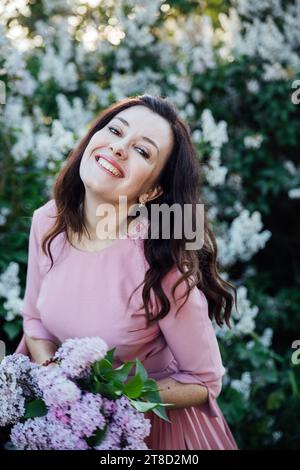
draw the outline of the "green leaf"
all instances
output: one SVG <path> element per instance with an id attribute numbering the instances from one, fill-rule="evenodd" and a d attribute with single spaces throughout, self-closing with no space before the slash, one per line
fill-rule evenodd
<path id="1" fill-rule="evenodd" d="M 170 423 L 172 423 L 170 419 L 169 419 L 165 409 L 162 405 L 159 406 L 153 409 L 153 411 L 157 416 L 166 421 Z M 169 404 L 164 404 L 167 405 Z"/>
<path id="2" fill-rule="evenodd" d="M 158 394 L 157 383 L 154 379 L 147 379 L 147 380 L 144 384 L 143 388 L 143 392 L 150 391 L 148 392 L 152 391 L 155 392 L 155 390 Z"/>
<path id="3" fill-rule="evenodd" d="M 112 370 L 112 366 L 110 362 L 105 358 L 103 360 L 97 361 L 92 365 L 92 369 L 95 374 L 99 376 L 100 375 L 102 375 L 109 370 L 110 371 Z"/>
<path id="4" fill-rule="evenodd" d="M 128 362 L 115 369 L 113 369 L 112 374 L 113 379 L 118 380 L 122 382 L 125 382 L 134 364 L 134 362 Z"/>
<path id="5" fill-rule="evenodd" d="M 94 447 L 100 444 L 104 438 L 108 428 L 107 425 L 102 429 L 97 429 L 95 433 L 91 436 L 86 439 L 87 444 L 91 447 Z"/>
<path id="6" fill-rule="evenodd" d="M 47 414 L 47 408 L 43 400 L 41 399 L 38 399 L 31 401 L 26 404 L 26 411 L 24 417 L 24 418 L 29 419 L 27 418 L 32 418 L 44 416 Z"/>
<path id="7" fill-rule="evenodd" d="M 147 402 L 144 401 L 130 400 L 131 405 L 140 412 L 142 412 L 144 413 L 160 405 L 159 403 Z"/>
<path id="8" fill-rule="evenodd" d="M 143 393 L 143 398 L 147 399 L 149 401 L 157 402 L 161 404 L 163 403 L 161 399 L 160 395 L 156 387 L 156 390 L 150 390 Z"/>
<path id="9" fill-rule="evenodd" d="M 148 378 L 148 374 L 145 368 L 139 359 L 137 358 L 135 362 L 136 362 L 136 375 L 139 375 L 141 378 L 144 383 Z"/>
<path id="10" fill-rule="evenodd" d="M 143 382 L 141 376 L 137 374 L 127 383 L 125 384 L 124 389 L 124 393 L 130 398 L 137 398 L 141 395 L 143 387 Z"/>
<path id="11" fill-rule="evenodd" d="M 98 381 L 93 384 L 92 389 L 93 393 L 98 393 L 104 396 L 111 398 L 117 398 L 123 394 L 123 389 L 124 385 L 122 383 L 118 382 L 114 382 L 114 381 L 106 383 L 99 381 Z"/>
<path id="12" fill-rule="evenodd" d="M 114 348 L 113 348 L 107 352 L 106 357 L 106 358 L 112 365 L 113 361 L 113 358 L 116 348 L 115 346 Z"/>

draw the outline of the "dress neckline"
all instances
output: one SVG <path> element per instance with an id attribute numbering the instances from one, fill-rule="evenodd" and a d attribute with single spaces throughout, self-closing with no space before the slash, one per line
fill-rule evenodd
<path id="1" fill-rule="evenodd" d="M 131 229 L 125 237 L 116 240 L 115 242 L 108 246 L 99 250 L 92 251 L 86 250 L 81 249 L 76 247 L 70 243 L 68 243 L 71 249 L 77 252 L 82 253 L 89 255 L 97 255 L 108 251 L 120 245 L 122 241 L 126 240 L 130 240 L 143 239 L 147 232 L 149 224 L 149 220 L 142 218 L 138 223 L 133 225 Z"/>
<path id="2" fill-rule="evenodd" d="M 124 237 L 126 238 L 120 238 L 110 245 L 99 250 L 92 251 L 86 250 L 81 249 L 76 247 L 70 243 L 68 243 L 71 249 L 76 251 L 79 252 L 90 255 L 96 255 L 101 253 L 106 252 L 111 249 L 119 245 L 121 241 L 126 240 L 128 240 L 128 237 Z"/>

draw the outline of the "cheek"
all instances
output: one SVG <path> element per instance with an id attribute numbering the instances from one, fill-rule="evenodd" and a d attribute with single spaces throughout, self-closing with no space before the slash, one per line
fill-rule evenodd
<path id="1" fill-rule="evenodd" d="M 88 144 L 86 148 L 85 153 L 88 153 L 89 156 L 91 152 L 98 147 L 104 144 L 104 138 L 103 133 L 99 132 L 97 132 L 97 133 L 93 135 Z"/>
<path id="2" fill-rule="evenodd" d="M 148 162 L 142 162 L 144 161 L 138 162 L 136 159 L 130 167 L 130 185 L 134 188 L 140 191 L 144 190 L 146 186 L 151 185 L 152 180 L 154 180 L 154 174 L 155 170 L 146 163 Z"/>

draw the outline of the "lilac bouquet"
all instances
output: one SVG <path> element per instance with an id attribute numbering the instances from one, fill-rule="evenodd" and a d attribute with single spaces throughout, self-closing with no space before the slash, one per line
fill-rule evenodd
<path id="1" fill-rule="evenodd" d="M 158 392 L 156 382 L 149 378 L 145 369 L 139 360 L 123 363 L 118 369 L 112 366 L 115 348 L 109 351 L 105 342 L 100 337 L 67 339 L 57 351 L 54 357 L 55 367 L 41 366 L 31 362 L 28 357 L 21 354 L 13 354 L 4 358 L 0 365 L 0 426 L 11 426 L 10 436 L 11 442 L 16 449 L 23 450 L 85 450 L 130 449 L 139 450 L 148 448 L 143 440 L 150 434 L 151 427 L 150 420 L 144 417 L 144 413 L 151 410 L 163 419 L 169 421 Z M 135 364 L 135 375 L 128 380 L 129 373 Z"/>

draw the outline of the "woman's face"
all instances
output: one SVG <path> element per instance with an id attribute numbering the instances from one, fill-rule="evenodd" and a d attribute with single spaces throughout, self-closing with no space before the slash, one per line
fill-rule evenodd
<path id="1" fill-rule="evenodd" d="M 86 190 L 98 203 L 105 202 L 115 204 L 119 202 L 119 196 L 127 196 L 127 203 L 128 207 L 137 202 L 140 196 L 145 195 L 143 199 L 148 200 L 152 199 L 160 193 L 154 183 L 160 173 L 170 154 L 173 144 L 173 135 L 169 122 L 143 105 L 138 105 L 121 111 L 103 128 L 94 134 L 86 148 L 81 161 L 79 172 Z M 103 160 L 96 161 L 99 155 L 106 157 L 122 171 L 122 177 L 116 176 L 102 167 L 101 162 L 105 164 Z"/>

